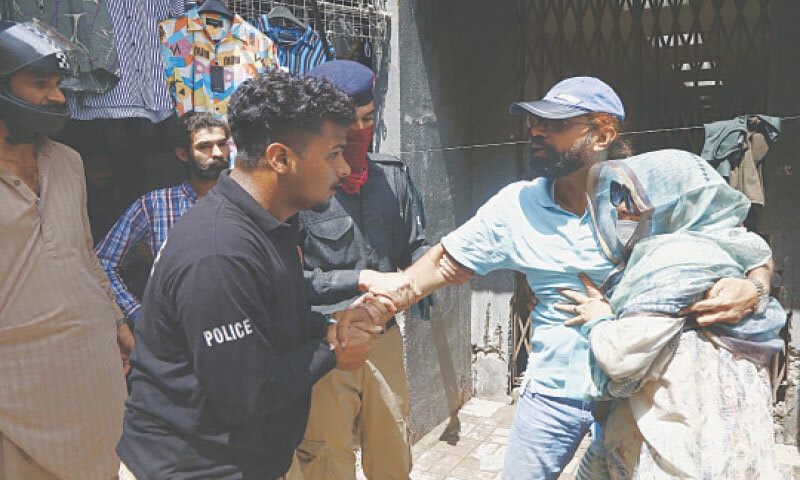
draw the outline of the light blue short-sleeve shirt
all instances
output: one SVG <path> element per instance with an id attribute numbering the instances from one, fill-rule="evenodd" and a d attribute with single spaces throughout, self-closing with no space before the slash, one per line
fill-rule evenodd
<path id="1" fill-rule="evenodd" d="M 502 269 L 510 269 L 524 273 L 539 302 L 532 313 L 531 351 L 524 381 L 531 390 L 544 395 L 581 400 L 603 398 L 592 377 L 587 338 L 580 333 L 579 327 L 564 326 L 563 322 L 574 316 L 553 308 L 555 303 L 569 301 L 559 293 L 558 289 L 584 290 L 577 274 L 584 271 L 597 286 L 603 282 L 614 266 L 605 256 L 596 241 L 589 212 L 580 217 L 559 207 L 552 199 L 552 180 L 541 178 L 532 181 L 516 182 L 504 188 L 479 209 L 474 217 L 441 240 L 444 248 L 458 262 L 480 274 Z"/>

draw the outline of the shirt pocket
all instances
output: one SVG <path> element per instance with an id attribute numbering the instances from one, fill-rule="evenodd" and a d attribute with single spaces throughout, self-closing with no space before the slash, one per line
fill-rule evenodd
<path id="1" fill-rule="evenodd" d="M 389 258 L 393 265 L 396 266 L 396 262 L 399 252 L 401 252 L 403 243 L 408 240 L 402 236 L 399 221 L 399 215 L 395 212 L 379 210 L 367 210 L 364 215 L 365 221 L 364 229 L 366 230 L 366 237 L 370 247 L 379 258 Z"/>
<path id="2" fill-rule="evenodd" d="M 311 250 L 304 253 L 310 254 L 322 261 L 326 260 L 335 263 L 340 262 L 345 259 L 348 250 L 354 241 L 354 222 L 352 218 L 348 216 L 341 217 L 320 221 L 307 226 L 306 229 L 308 236 L 308 240 L 306 248 Z"/>

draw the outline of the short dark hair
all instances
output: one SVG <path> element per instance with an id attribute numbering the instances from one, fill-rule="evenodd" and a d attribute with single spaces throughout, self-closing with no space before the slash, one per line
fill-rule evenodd
<path id="1" fill-rule="evenodd" d="M 191 149 L 192 143 L 192 134 L 200 130 L 205 129 L 222 128 L 227 138 L 231 136 L 230 128 L 225 120 L 209 112 L 190 112 L 181 117 L 172 117 L 169 121 L 167 128 L 167 135 L 169 143 L 172 148 L 180 148 Z"/>
<path id="2" fill-rule="evenodd" d="M 279 141 L 300 152 L 305 148 L 305 133 L 320 133 L 323 122 L 327 121 L 347 127 L 355 121 L 355 108 L 351 99 L 331 82 L 323 78 L 301 77 L 281 71 L 270 71 L 257 78 L 250 79 L 241 84 L 233 94 L 228 105 L 228 116 L 237 150 L 236 165 L 246 169 L 254 169 L 269 144 Z"/>

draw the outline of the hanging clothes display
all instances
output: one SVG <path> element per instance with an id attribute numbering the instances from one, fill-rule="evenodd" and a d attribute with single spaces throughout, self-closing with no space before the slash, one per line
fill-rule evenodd
<path id="1" fill-rule="evenodd" d="M 344 16 L 333 17 L 330 27 L 331 31 L 331 42 L 335 52 L 336 58 L 356 61 L 370 68 L 373 68 L 372 47 L 372 40 L 363 36 L 358 33 L 359 29 L 364 27 L 352 23 Z"/>
<path id="2" fill-rule="evenodd" d="M 344 59 L 353 60 L 360 48 L 361 40 L 356 34 L 354 27 L 344 16 L 333 17 L 333 20 L 329 26 L 332 32 L 331 41 L 338 59 Z"/>
<path id="3" fill-rule="evenodd" d="M 704 125 L 705 139 L 701 155 L 705 159 L 724 177 L 728 180 L 729 185 L 746 195 L 752 204 L 751 213 L 745 221 L 745 226 L 752 230 L 757 230 L 758 218 L 765 203 L 762 169 L 763 163 L 772 142 L 776 140 L 781 131 L 781 118 L 762 115 L 742 116 L 729 120 L 715 122 Z"/>
<path id="4" fill-rule="evenodd" d="M 270 22 L 268 14 L 262 14 L 256 23 L 259 29 L 271 39 L 277 48 L 278 62 L 290 72 L 302 76 L 310 69 L 335 57 L 335 50 L 329 44 L 327 56 L 325 50 L 325 44 L 318 33 L 309 26 L 290 26 L 282 27 Z"/>
<path id="5" fill-rule="evenodd" d="M 230 18 L 214 12 L 200 12 L 194 7 L 183 17 L 165 20 L 158 25 L 158 30 L 167 81 L 179 116 L 191 111 L 204 111 L 213 112 L 223 116 L 227 115 L 227 105 L 233 91 L 243 82 L 271 68 L 278 68 L 277 51 L 272 41 L 264 34 L 237 14 Z"/>
<path id="6" fill-rule="evenodd" d="M 112 89 L 102 94 L 83 92 L 68 95 L 68 104 L 72 118 L 79 120 L 114 119 L 133 117 L 146 118 L 155 123 L 161 122 L 174 113 L 172 101 L 170 97 L 161 63 L 157 30 L 158 23 L 172 16 L 184 14 L 184 0 L 137 0 L 136 8 L 132 8 L 130 0 L 103 0 L 107 7 L 116 43 L 119 61 L 119 83 Z"/>
<path id="7" fill-rule="evenodd" d="M 746 195 L 755 204 L 764 205 L 764 195 L 761 167 L 770 145 L 781 133 L 781 123 L 780 118 L 763 115 L 754 116 L 741 116 L 730 120 L 714 122 L 704 125 L 705 133 L 705 140 L 701 156 L 712 164 L 721 175 L 729 179 L 729 184 Z"/>
<path id="8" fill-rule="evenodd" d="M 112 88 L 118 81 L 118 54 L 115 46 L 114 35 L 105 0 L 95 0 L 91 2 L 60 2 L 36 0 L 0 0 L 0 19 L 18 22 L 39 22 L 53 29 L 66 39 L 73 48 L 67 51 L 74 73 L 67 88 L 91 92 L 104 92 Z"/>

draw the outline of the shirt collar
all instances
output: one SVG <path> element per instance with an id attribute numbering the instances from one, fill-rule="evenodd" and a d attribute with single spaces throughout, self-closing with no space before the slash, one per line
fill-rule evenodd
<path id="1" fill-rule="evenodd" d="M 234 180 L 230 178 L 230 170 L 227 170 L 220 174 L 217 184 L 211 189 L 210 194 L 216 194 L 222 196 L 235 205 L 244 213 L 266 233 L 281 227 L 291 228 L 289 224 L 277 220 Z"/>
<path id="2" fill-rule="evenodd" d="M 36 145 L 36 155 L 39 156 L 45 156 L 45 157 L 49 155 L 53 148 L 53 142 L 50 138 L 45 136 L 42 136 L 36 139 L 37 144 Z"/>
<path id="3" fill-rule="evenodd" d="M 199 13 L 196 7 L 187 12 L 187 31 L 205 31 L 205 26 L 203 20 L 203 14 Z M 230 28 L 226 36 L 219 41 L 221 42 L 230 37 L 233 37 L 241 40 L 240 36 L 241 28 L 240 26 L 243 21 L 242 16 L 235 14 L 231 22 Z"/>
<path id="4" fill-rule="evenodd" d="M 36 139 L 35 153 L 37 164 L 37 168 L 42 169 L 46 168 L 47 161 L 48 163 L 53 149 L 53 145 L 54 141 L 45 136 L 41 136 Z M 18 177 L 8 170 L 0 167 L 0 178 L 4 178 L 8 181 L 14 180 L 18 180 Z"/>
<path id="5" fill-rule="evenodd" d="M 554 192 L 555 183 L 554 179 L 544 177 L 540 177 L 532 181 L 532 182 L 536 188 L 534 189 L 535 195 L 535 200 L 542 206 L 546 208 L 560 208 L 555 202 L 555 190 Z"/>
<path id="6" fill-rule="evenodd" d="M 555 198 L 555 179 L 543 177 L 540 177 L 532 181 L 537 188 L 534 189 L 534 198 L 543 208 L 554 209 L 569 215 L 574 215 L 581 218 L 589 218 L 589 208 L 587 207 L 583 215 L 577 215 L 571 212 L 569 212 L 556 203 Z"/>
<path id="7" fill-rule="evenodd" d="M 191 186 L 187 178 L 181 183 L 180 188 L 183 194 L 189 198 L 190 198 L 192 202 L 196 202 L 198 197 L 196 193 Z"/>
<path id="8" fill-rule="evenodd" d="M 311 40 L 315 31 L 308 25 L 300 36 L 299 34 L 296 42 L 288 44 L 279 41 L 279 33 L 282 31 L 299 31 L 303 29 L 298 26 L 297 28 L 285 27 L 287 28 L 270 25 L 268 14 L 262 14 L 262 23 L 264 27 L 264 30 L 270 32 L 271 39 L 276 43 L 280 45 L 295 45 L 299 43 L 307 45 L 311 45 Z"/>

